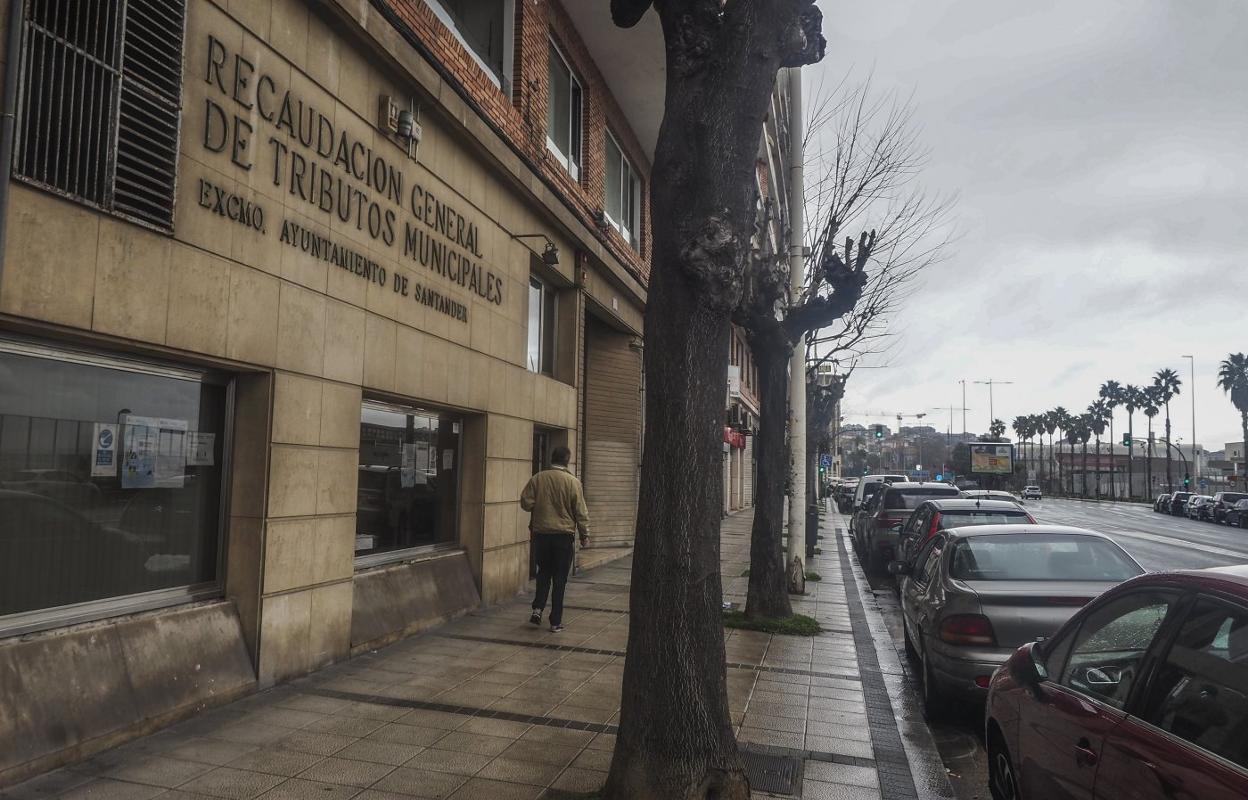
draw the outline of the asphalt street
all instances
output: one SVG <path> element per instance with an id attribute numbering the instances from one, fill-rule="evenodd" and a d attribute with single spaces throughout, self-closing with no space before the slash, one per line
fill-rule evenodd
<path id="1" fill-rule="evenodd" d="M 1080 527 L 1109 535 L 1149 571 L 1201 568 L 1248 563 L 1248 530 L 1156 513 L 1148 505 L 1056 499 L 1028 501 L 1025 506 L 1039 522 Z M 985 753 L 982 741 L 982 709 L 963 705 L 956 709 L 950 718 L 930 725 L 956 794 L 960 800 L 983 800 L 988 797 Z M 897 649 L 902 649 L 900 610 L 893 595 L 892 578 L 875 576 L 871 582 Z M 913 690 L 918 693 L 917 676 L 910 676 Z"/>

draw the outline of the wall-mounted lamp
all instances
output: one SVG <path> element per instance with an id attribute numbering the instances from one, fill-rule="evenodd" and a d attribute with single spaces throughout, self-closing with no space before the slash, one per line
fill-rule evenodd
<path id="1" fill-rule="evenodd" d="M 407 151 L 409 158 L 415 159 L 423 133 L 423 129 L 419 122 L 419 110 L 414 108 L 401 109 L 393 96 L 383 94 L 379 97 L 378 126 L 381 130 L 393 135 Z"/>
<path id="2" fill-rule="evenodd" d="M 540 238 L 545 240 L 546 244 L 544 249 L 540 256 L 544 264 L 551 266 L 555 266 L 559 264 L 559 260 L 558 256 L 559 252 L 557 246 L 544 234 L 536 233 L 534 234 L 512 234 L 511 239 Z"/>

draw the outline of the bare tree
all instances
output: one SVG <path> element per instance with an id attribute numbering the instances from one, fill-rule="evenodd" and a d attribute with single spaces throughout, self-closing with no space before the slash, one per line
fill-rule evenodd
<path id="1" fill-rule="evenodd" d="M 727 702 L 719 544 L 722 413 L 731 313 L 739 304 L 749 255 L 755 208 L 754 168 L 759 136 L 779 68 L 814 63 L 823 57 L 822 15 L 812 0 L 653 0 L 664 32 L 667 68 L 665 113 L 656 148 L 652 187 L 653 252 L 645 320 L 646 429 L 637 518 L 629 634 L 622 689 L 620 725 L 604 796 L 610 800 L 703 800 L 747 800 L 750 789 L 737 748 Z M 650 10 L 652 0 L 611 0 L 615 24 L 631 28 Z"/>
<path id="2" fill-rule="evenodd" d="M 812 221 L 806 285 L 795 303 L 788 303 L 788 260 L 764 250 L 755 255 L 734 320 L 745 330 L 759 373 L 760 422 L 755 448 L 757 467 L 746 616 L 785 616 L 791 613 L 782 544 L 783 508 L 788 452 L 785 435 L 789 375 L 787 365 L 793 345 L 806 341 L 808 387 L 821 363 L 852 364 L 865 355 L 887 351 L 890 344 L 889 324 L 923 269 L 940 259 L 950 241 L 949 227 L 952 199 L 928 196 L 913 180 L 927 159 L 913 130 L 911 106 L 890 95 L 874 97 L 869 82 L 848 91 L 842 81 L 835 100 L 816 89 L 807 141 L 808 216 Z M 812 445 L 826 430 L 845 386 L 845 377 L 828 386 L 808 390 L 808 455 L 818 453 Z M 856 241 L 844 231 L 866 229 Z"/>

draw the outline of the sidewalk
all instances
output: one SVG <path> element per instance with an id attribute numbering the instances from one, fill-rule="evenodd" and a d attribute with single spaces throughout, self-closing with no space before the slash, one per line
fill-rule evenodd
<path id="1" fill-rule="evenodd" d="M 611 758 L 627 635 L 629 559 L 581 572 L 569 584 L 564 633 L 555 635 L 527 624 L 527 597 L 460 618 L 438 629 L 250 697 L 1 793 L 3 800 L 61 797 L 116 800 L 303 799 L 405 800 L 412 798 L 530 799 L 598 789 L 604 782 Z M 900 664 L 868 588 L 845 546 L 839 514 L 826 515 L 821 550 L 810 565 L 824 580 L 807 584 L 808 595 L 794 603 L 795 610 L 818 618 L 827 631 L 816 638 L 777 637 L 749 631 L 726 631 L 730 705 L 758 797 L 799 797 L 808 800 L 899 800 L 952 796 L 926 729 L 904 711 Z M 744 603 L 751 514 L 739 514 L 723 521 L 724 600 Z"/>

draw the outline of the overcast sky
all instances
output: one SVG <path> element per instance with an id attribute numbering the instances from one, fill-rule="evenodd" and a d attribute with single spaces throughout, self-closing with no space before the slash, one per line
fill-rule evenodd
<path id="1" fill-rule="evenodd" d="M 829 45 L 826 61 L 810 69 L 835 80 L 850 70 L 882 89 L 914 94 L 915 118 L 933 155 L 922 179 L 933 191 L 958 193 L 959 240 L 947 262 L 932 269 L 893 325 L 901 337 L 886 369 L 859 371 L 850 381 L 844 406 L 848 422 L 895 422 L 891 415 L 869 418 L 860 412 L 929 412 L 928 422 L 943 431 L 950 416 L 931 407 L 962 404 L 958 379 L 1015 381 L 994 391 L 995 415 L 1009 423 L 1014 416 L 1063 406 L 1083 412 L 1105 379 L 1144 384 L 1162 366 L 1178 370 L 1185 384 L 1171 408 L 1176 439 L 1192 440 L 1188 353 L 1196 356 L 1197 433 L 1200 443 L 1213 451 L 1240 438 L 1238 413 L 1215 384 L 1217 364 L 1228 352 L 1248 351 L 1248 47 L 1244 43 L 1248 6 L 1243 0 L 1052 0 L 1037 4 L 994 0 L 886 0 L 821 2 Z M 967 385 L 968 429 L 982 433 L 988 426 L 987 388 Z M 1137 412 L 1137 433 L 1147 421 Z"/>

